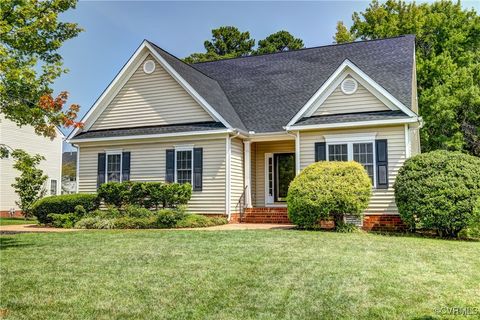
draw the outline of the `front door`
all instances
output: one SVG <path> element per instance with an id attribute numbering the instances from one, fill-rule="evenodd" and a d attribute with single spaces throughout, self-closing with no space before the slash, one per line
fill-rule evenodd
<path id="1" fill-rule="evenodd" d="M 295 153 L 282 153 L 280 154 L 274 154 L 274 172 L 275 170 L 274 178 L 274 182 L 275 188 L 274 192 L 275 196 L 275 202 L 279 202 L 286 201 L 286 199 L 290 182 L 294 179 L 295 175 Z"/>

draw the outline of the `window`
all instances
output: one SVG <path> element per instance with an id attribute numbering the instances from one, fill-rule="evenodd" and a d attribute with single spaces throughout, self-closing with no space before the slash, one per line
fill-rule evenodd
<path id="1" fill-rule="evenodd" d="M 372 184 L 375 188 L 377 182 L 376 176 L 375 149 L 375 144 L 376 133 L 359 136 L 355 135 L 333 135 L 325 136 L 327 147 L 327 153 L 326 158 L 330 161 L 355 161 L 363 165 L 372 182 Z"/>
<path id="2" fill-rule="evenodd" d="M 106 182 L 121 182 L 121 157 L 122 157 L 121 153 L 107 153 L 106 170 Z"/>
<path id="3" fill-rule="evenodd" d="M 188 183 L 192 184 L 192 179 L 193 157 L 193 150 L 185 150 L 179 149 L 181 150 L 176 150 L 176 158 L 175 162 L 176 168 L 176 183 Z"/>
<path id="4" fill-rule="evenodd" d="M 353 160 L 363 165 L 367 172 L 367 173 L 371 180 L 372 184 L 374 184 L 374 160 L 373 147 L 373 143 L 353 143 Z"/>
<path id="5" fill-rule="evenodd" d="M 331 161 L 348 161 L 348 145 L 346 144 L 332 144 L 328 146 L 328 160 Z"/>
<path id="6" fill-rule="evenodd" d="M 53 178 L 50 182 L 50 194 L 52 195 L 56 195 L 57 193 L 57 180 L 53 180 Z"/>

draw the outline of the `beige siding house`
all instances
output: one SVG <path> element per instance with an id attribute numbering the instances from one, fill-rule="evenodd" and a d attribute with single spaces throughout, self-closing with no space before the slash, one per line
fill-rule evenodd
<path id="1" fill-rule="evenodd" d="M 7 119 L 0 115 L 0 145 L 7 146 L 8 149 L 22 149 L 31 154 L 39 154 L 44 156 L 46 160 L 42 161 L 39 166 L 48 177 L 45 185 L 46 195 L 61 194 L 62 145 L 63 141 L 61 132 L 58 131 L 57 137 L 53 140 L 37 135 L 31 126 L 18 127 L 15 123 Z M 20 213 L 17 203 L 18 197 L 11 185 L 15 182 L 15 177 L 19 176 L 19 171 L 13 168 L 14 159 L 9 157 L 4 159 L 0 159 L 0 212 L 1 216 L 9 216 L 11 212 L 15 212 L 18 216 Z"/>
<path id="2" fill-rule="evenodd" d="M 101 183 L 124 180 L 192 183 L 193 195 L 188 207 L 191 213 L 226 215 L 231 221 L 262 222 L 286 222 L 287 209 L 285 199 L 290 181 L 308 165 L 317 161 L 359 161 L 372 180 L 373 196 L 365 215 L 365 226 L 370 229 L 399 222 L 393 194 L 393 184 L 399 169 L 407 158 L 420 152 L 419 131 L 423 121 L 418 115 L 413 35 L 359 42 L 188 65 L 152 43 L 145 40 L 83 119 L 84 127 L 73 131 L 67 139 L 78 148 L 78 192 L 95 192 Z"/>

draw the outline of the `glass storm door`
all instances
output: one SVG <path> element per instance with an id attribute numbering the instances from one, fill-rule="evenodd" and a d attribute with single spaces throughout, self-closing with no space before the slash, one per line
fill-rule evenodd
<path id="1" fill-rule="evenodd" d="M 281 154 L 274 154 L 275 186 L 275 201 L 281 202 L 282 201 L 286 201 L 286 197 L 287 195 L 290 182 L 294 179 L 295 175 L 295 153 L 283 153 Z"/>

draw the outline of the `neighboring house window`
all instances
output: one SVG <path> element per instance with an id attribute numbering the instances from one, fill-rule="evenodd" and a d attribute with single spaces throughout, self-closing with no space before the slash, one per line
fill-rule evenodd
<path id="1" fill-rule="evenodd" d="M 53 180 L 52 178 L 50 185 L 50 194 L 52 195 L 56 195 L 57 193 L 57 180 Z"/>
<path id="2" fill-rule="evenodd" d="M 193 159 L 193 149 L 183 150 L 185 149 L 176 149 L 175 156 L 175 181 L 178 183 L 188 183 L 192 184 Z"/>
<path id="3" fill-rule="evenodd" d="M 122 154 L 120 153 L 107 153 L 106 166 L 106 182 L 121 182 L 121 170 Z"/>

